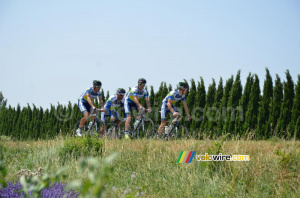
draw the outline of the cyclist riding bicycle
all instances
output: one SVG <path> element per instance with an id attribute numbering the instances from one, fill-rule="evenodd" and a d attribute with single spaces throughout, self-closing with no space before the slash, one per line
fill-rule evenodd
<path id="1" fill-rule="evenodd" d="M 96 113 L 96 108 L 93 102 L 94 99 L 99 98 L 100 106 L 101 104 L 101 108 L 103 111 L 103 102 L 102 95 L 100 91 L 102 84 L 99 80 L 94 80 L 93 83 L 93 87 L 88 88 L 84 93 L 82 93 L 78 100 L 78 106 L 83 115 L 83 117 L 80 122 L 79 127 L 76 131 L 77 136 L 82 136 L 81 132 L 82 130 L 82 128 L 86 121 L 89 117 L 90 114 L 92 114 Z M 95 116 L 93 116 L 91 121 L 89 124 L 89 129 L 92 124 L 92 123 L 95 118 Z"/>
<path id="2" fill-rule="evenodd" d="M 125 91 L 123 88 L 119 88 L 118 90 L 117 88 L 116 94 L 112 96 L 107 100 L 105 106 L 104 104 L 104 108 L 105 112 L 102 112 L 101 115 L 101 119 L 104 123 L 110 115 L 110 121 L 114 121 L 116 120 L 117 127 L 119 127 L 120 123 L 120 116 L 116 110 L 116 108 L 120 107 L 124 107 L 124 105 L 125 97 L 124 99 Z M 100 139 L 104 134 L 104 125 L 102 125 L 100 136 Z"/>
<path id="3" fill-rule="evenodd" d="M 126 116 L 125 131 L 125 138 L 128 139 L 129 139 L 129 133 L 130 125 L 132 117 L 132 111 L 135 110 L 145 110 L 145 108 L 140 104 L 139 99 L 143 97 L 145 98 L 147 105 L 149 114 L 151 111 L 150 103 L 149 101 L 147 92 L 144 88 L 146 83 L 146 81 L 144 78 L 140 78 L 138 81 L 138 86 L 134 87 L 128 92 L 127 93 L 125 98 L 124 107 Z M 139 120 L 141 116 L 137 116 L 135 120 Z"/>
<path id="4" fill-rule="evenodd" d="M 188 107 L 186 103 L 186 99 L 185 95 L 186 95 L 189 89 L 189 87 L 188 83 L 184 82 L 179 82 L 178 86 L 177 87 L 178 89 L 173 90 L 170 92 L 168 94 L 164 99 L 162 102 L 161 109 L 161 123 L 158 130 L 158 135 L 160 136 L 162 133 L 165 126 L 167 122 L 167 115 L 170 111 L 174 117 L 176 117 L 180 115 L 179 111 L 174 105 L 176 102 L 182 100 L 184 108 L 189 120 L 191 119 L 191 116 L 190 116 Z"/>

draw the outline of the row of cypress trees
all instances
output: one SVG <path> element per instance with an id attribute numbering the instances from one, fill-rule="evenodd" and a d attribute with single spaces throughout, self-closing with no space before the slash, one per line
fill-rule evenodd
<path id="1" fill-rule="evenodd" d="M 235 77 L 232 76 L 225 81 L 225 86 L 222 78 L 220 78 L 218 86 L 213 78 L 212 83 L 208 85 L 207 91 L 202 77 L 196 83 L 194 79 L 190 79 L 190 90 L 187 99 L 187 104 L 193 119 L 191 122 L 184 121 L 184 125 L 188 127 L 193 135 L 200 137 L 202 134 L 219 136 L 223 134 L 228 133 L 241 136 L 245 136 L 251 133 L 258 139 L 267 139 L 273 136 L 288 138 L 295 136 L 300 137 L 300 127 L 298 127 L 300 114 L 300 75 L 298 75 L 297 84 L 295 84 L 288 69 L 286 72 L 286 78 L 283 82 L 280 77 L 276 74 L 275 85 L 267 67 L 266 70 L 266 76 L 263 85 L 263 89 L 261 92 L 259 79 L 257 75 L 249 73 L 244 88 L 242 85 L 240 77 L 240 70 Z M 168 92 L 172 89 L 171 85 L 167 86 L 166 82 L 162 82 L 159 88 L 158 92 L 154 93 L 152 85 L 150 88 L 150 98 L 151 106 L 159 105 Z M 184 114 L 182 103 L 178 103 L 183 113 Z M 152 115 L 152 120 L 157 120 L 157 116 Z"/>
<path id="2" fill-rule="evenodd" d="M 208 135 L 220 136 L 225 133 L 230 133 L 236 136 L 249 136 L 250 133 L 257 139 L 267 139 L 274 136 L 290 139 L 289 138 L 296 136 L 300 138 L 300 131 L 298 125 L 300 114 L 300 76 L 299 74 L 296 85 L 287 69 L 286 74 L 286 78 L 283 82 L 277 74 L 274 83 L 268 69 L 266 67 L 266 75 L 261 92 L 258 75 L 249 73 L 244 87 L 242 86 L 240 78 L 240 70 L 235 77 L 232 76 L 224 83 L 221 77 L 218 86 L 213 78 L 212 83 L 208 85 L 207 91 L 202 77 L 197 82 L 193 79 L 190 80 L 190 90 L 187 96 L 187 104 L 193 118 L 192 121 L 182 120 L 182 123 L 190 129 L 191 135 L 200 138 L 203 134 Z M 12 137 L 19 140 L 32 139 L 43 139 L 52 138 L 59 134 L 64 135 L 71 132 L 76 122 L 82 117 L 77 104 L 62 105 L 62 104 L 53 105 L 48 109 L 38 108 L 34 105 L 21 108 L 19 104 L 16 108 L 7 105 L 7 101 L 3 100 L 3 97 L 0 91 L 1 98 L 0 121 L 0 134 Z M 160 105 L 165 96 L 172 90 L 172 86 L 162 82 L 157 92 L 154 92 L 153 86 L 150 86 L 149 97 L 153 112 L 150 116 L 155 123 L 157 128 L 160 122 Z M 176 106 L 180 108 L 184 115 L 182 103 L 180 101 Z M 104 100 L 110 96 L 108 90 Z M 144 100 L 140 101 L 145 104 Z"/>

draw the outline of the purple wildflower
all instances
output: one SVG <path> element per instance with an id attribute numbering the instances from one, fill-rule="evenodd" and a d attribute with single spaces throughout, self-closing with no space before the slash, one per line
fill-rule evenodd
<path id="1" fill-rule="evenodd" d="M 23 186 L 19 183 L 15 182 L 14 184 L 10 182 L 8 183 L 7 184 L 6 188 L 0 188 L 0 197 L 5 198 L 17 198 L 24 197 L 24 193 L 22 192 L 20 192 L 20 190 L 22 187 Z"/>
<path id="2" fill-rule="evenodd" d="M 66 192 L 64 190 L 65 184 L 61 183 L 54 183 L 54 185 L 52 185 L 48 188 L 43 189 L 41 193 L 42 197 L 43 198 L 62 198 L 65 194 L 67 198 L 77 198 L 79 195 L 79 193 L 75 193 L 74 191 Z M 22 187 L 23 186 L 19 183 L 15 182 L 14 184 L 10 182 L 9 181 L 6 188 L 1 188 L 1 185 L 0 188 L 0 197 L 7 198 L 20 198 L 24 197 L 24 193 L 20 191 Z"/>

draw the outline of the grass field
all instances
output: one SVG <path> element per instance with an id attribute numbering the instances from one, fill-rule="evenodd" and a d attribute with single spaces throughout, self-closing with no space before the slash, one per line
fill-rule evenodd
<path id="1" fill-rule="evenodd" d="M 119 156 L 111 164 L 113 171 L 106 181 L 106 197 L 113 197 L 228 197 L 300 197 L 300 142 L 275 139 L 264 141 L 244 141 L 234 140 L 220 141 L 208 140 L 178 140 L 174 141 L 148 140 L 105 140 L 102 154 L 97 157 L 101 159 L 117 151 Z M 64 178 L 60 178 L 60 182 L 67 183 L 74 180 L 87 180 L 88 171 L 80 172 L 79 168 L 79 160 L 71 156 L 63 156 L 59 154 L 66 140 L 61 137 L 54 140 L 15 142 L 2 139 L 0 143 L 4 146 L 5 163 L 8 174 L 4 180 L 9 181 L 19 180 L 21 169 L 28 169 L 35 172 L 40 167 L 49 174 L 53 174 L 62 166 L 67 167 Z M 203 162 L 197 161 L 195 156 L 190 164 L 176 164 L 180 151 L 196 151 L 196 155 L 208 153 L 230 155 L 238 154 L 245 155 L 250 155 L 250 161 L 244 162 Z M 103 164 L 99 163 L 99 170 Z"/>

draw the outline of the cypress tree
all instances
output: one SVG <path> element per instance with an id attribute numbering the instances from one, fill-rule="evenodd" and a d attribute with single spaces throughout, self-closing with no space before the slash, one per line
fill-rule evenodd
<path id="1" fill-rule="evenodd" d="M 168 87 L 168 92 L 172 91 L 172 85 L 170 83 Z"/>
<path id="2" fill-rule="evenodd" d="M 251 73 L 250 72 L 247 78 L 243 94 L 241 100 L 241 105 L 243 109 L 243 113 L 246 114 L 248 104 L 250 100 L 250 98 L 251 88 L 254 81 L 254 79 Z M 245 119 L 245 115 L 243 115 L 243 120 Z"/>
<path id="3" fill-rule="evenodd" d="M 293 105 L 294 93 L 294 83 L 291 76 L 289 72 L 289 70 L 287 70 L 286 73 L 286 82 L 284 82 L 283 91 L 284 89 L 283 103 L 282 101 L 280 120 L 280 130 L 281 136 L 285 137 L 289 137 L 288 136 L 290 132 L 288 127 L 291 120 L 292 109 Z"/>
<path id="4" fill-rule="evenodd" d="M 32 118 L 33 132 L 32 134 L 33 138 L 37 140 L 38 134 L 39 133 L 38 130 L 38 111 L 37 107 L 33 104 L 33 109 Z"/>
<path id="5" fill-rule="evenodd" d="M 44 126 L 42 122 L 44 114 L 44 111 L 42 107 L 40 107 L 38 111 L 38 121 L 37 119 L 38 123 L 38 134 L 36 138 L 39 139 L 43 137 L 44 135 Z"/>
<path id="6" fill-rule="evenodd" d="M 151 84 L 150 89 L 149 100 L 151 107 L 154 107 L 154 103 L 155 95 L 153 86 Z"/>
<path id="7" fill-rule="evenodd" d="M 41 137 L 44 139 L 48 137 L 49 132 L 49 128 L 51 127 L 49 123 L 49 110 L 48 107 L 45 111 L 43 118 L 43 122 L 42 120 L 44 131 Z"/>
<path id="8" fill-rule="evenodd" d="M 243 108 L 242 109 L 242 112 L 240 112 L 238 111 L 236 116 L 235 123 L 235 134 L 238 134 L 243 135 L 244 133 L 243 125 L 245 120 L 245 116 L 247 109 L 248 104 L 250 99 L 251 88 L 254 81 L 253 75 L 250 72 L 247 78 L 243 93 L 243 94 L 240 101 L 239 107 Z"/>
<path id="9" fill-rule="evenodd" d="M 4 100 L 4 97 L 1 91 L 0 92 L 0 108 Z"/>
<path id="10" fill-rule="evenodd" d="M 191 115 L 192 108 L 193 109 L 196 98 L 196 85 L 194 79 L 191 79 L 191 85 L 188 96 L 186 100 L 187 105 L 189 109 Z M 189 128 L 191 133 L 193 132 L 195 128 L 194 127 L 191 123 L 192 122 L 188 122 L 184 125 Z"/>
<path id="11" fill-rule="evenodd" d="M 108 89 L 105 99 L 106 97 L 106 100 L 108 100 L 110 96 L 109 91 Z"/>
<path id="12" fill-rule="evenodd" d="M 196 85 L 194 79 L 191 79 L 191 85 L 188 96 L 186 102 L 189 109 L 190 111 L 193 107 L 195 102 L 196 96 Z"/>
<path id="13" fill-rule="evenodd" d="M 4 127 L 3 123 L 4 123 L 6 108 L 6 104 L 3 102 L 0 106 L 0 134 L 3 135 Z"/>
<path id="14" fill-rule="evenodd" d="M 200 83 L 198 80 L 197 90 L 195 98 L 196 98 L 194 105 L 194 108 L 190 111 L 192 111 L 191 114 L 193 118 L 192 123 L 192 124 L 194 127 L 194 129 L 200 130 L 201 123 L 203 120 L 203 114 L 206 101 L 206 91 L 204 81 L 202 77 L 200 77 Z"/>
<path id="15" fill-rule="evenodd" d="M 56 133 L 56 131 L 57 121 L 58 121 L 55 116 L 55 110 L 56 112 L 55 106 L 51 104 L 50 107 L 50 116 L 49 114 L 50 120 L 49 118 L 50 122 L 51 130 L 49 133 L 48 137 L 54 137 Z"/>
<path id="16" fill-rule="evenodd" d="M 13 124 L 13 132 L 14 136 L 20 137 L 19 138 L 20 140 L 21 134 L 22 133 L 19 129 L 21 125 L 21 120 L 19 120 L 21 111 L 20 103 L 19 105 L 18 103 L 17 108 L 17 109 L 15 113 Z"/>
<path id="17" fill-rule="evenodd" d="M 270 107 L 272 97 L 273 95 L 273 83 L 272 78 L 269 72 L 268 68 L 266 68 L 266 78 L 264 82 L 263 93 L 262 100 L 260 104 L 258 115 L 258 117 L 257 130 L 259 134 L 264 134 L 264 138 L 269 138 L 271 135 L 270 126 L 268 122 L 271 109 L 271 105 Z"/>
<path id="18" fill-rule="evenodd" d="M 155 101 L 158 101 L 158 103 L 161 103 L 164 98 L 166 95 L 164 95 L 164 82 L 161 82 L 158 92 L 155 94 Z"/>
<path id="19" fill-rule="evenodd" d="M 299 140 L 300 136 L 300 103 L 300 75 L 298 75 L 298 79 L 297 84 L 295 88 L 295 95 L 293 104 L 292 115 L 292 132 L 297 133 L 295 134 Z"/>
<path id="20" fill-rule="evenodd" d="M 233 76 L 226 81 L 226 84 L 224 88 L 224 91 L 220 107 L 219 106 L 220 114 L 218 121 L 217 121 L 218 135 L 221 135 L 224 130 L 225 132 L 225 124 L 224 124 L 226 120 L 226 111 L 228 102 L 230 95 L 231 90 L 233 85 Z"/>
<path id="21" fill-rule="evenodd" d="M 103 102 L 105 104 L 107 98 L 105 98 L 104 91 L 102 88 L 101 91 Z"/>
<path id="22" fill-rule="evenodd" d="M 210 119 L 208 121 L 208 128 L 211 130 L 215 131 L 215 129 L 217 125 L 217 121 L 219 118 L 221 114 L 221 110 L 219 108 L 221 104 L 224 91 L 223 84 L 223 80 L 224 79 L 220 78 L 217 90 L 216 91 L 216 92 L 210 115 Z"/>
<path id="23" fill-rule="evenodd" d="M 164 97 L 168 94 L 168 89 L 166 83 L 167 82 L 164 82 L 163 87 L 163 89 L 161 101 L 165 98 Z"/>
<path id="24" fill-rule="evenodd" d="M 27 102 L 27 106 L 25 110 L 26 112 L 26 117 L 24 125 L 25 125 L 25 130 L 22 135 L 22 139 L 24 139 L 30 137 L 31 137 L 31 133 L 30 133 L 32 129 L 31 127 L 32 115 L 32 110 L 29 104 Z"/>
<path id="25" fill-rule="evenodd" d="M 260 89 L 258 76 L 255 73 L 254 77 L 254 81 L 251 87 L 250 100 L 248 104 L 244 125 L 244 129 L 255 129 L 257 122 L 257 118 L 259 106 L 260 98 Z M 261 135 L 259 134 L 255 134 L 259 136 Z"/>
<path id="26" fill-rule="evenodd" d="M 237 109 L 236 109 L 239 105 L 239 101 L 242 95 L 242 87 L 240 77 L 240 69 L 237 73 L 236 77 L 231 90 L 230 92 L 230 96 L 228 102 L 227 108 L 227 112 L 225 126 L 225 131 L 228 132 L 232 133 L 234 132 L 235 124 L 235 113 Z"/>
<path id="27" fill-rule="evenodd" d="M 212 79 L 212 84 L 209 85 L 206 97 L 206 103 L 204 109 L 204 111 L 203 122 L 201 123 L 201 127 L 207 134 L 211 129 L 208 128 L 208 123 L 211 118 L 211 110 L 214 103 L 215 96 L 216 92 L 216 84 L 214 79 Z"/>
<path id="28" fill-rule="evenodd" d="M 10 106 L 12 105 L 9 105 L 6 119 L 5 124 L 6 133 L 4 134 L 7 136 L 11 136 L 19 138 L 16 136 L 12 133 L 12 129 L 14 117 L 14 113 L 15 109 Z"/>

